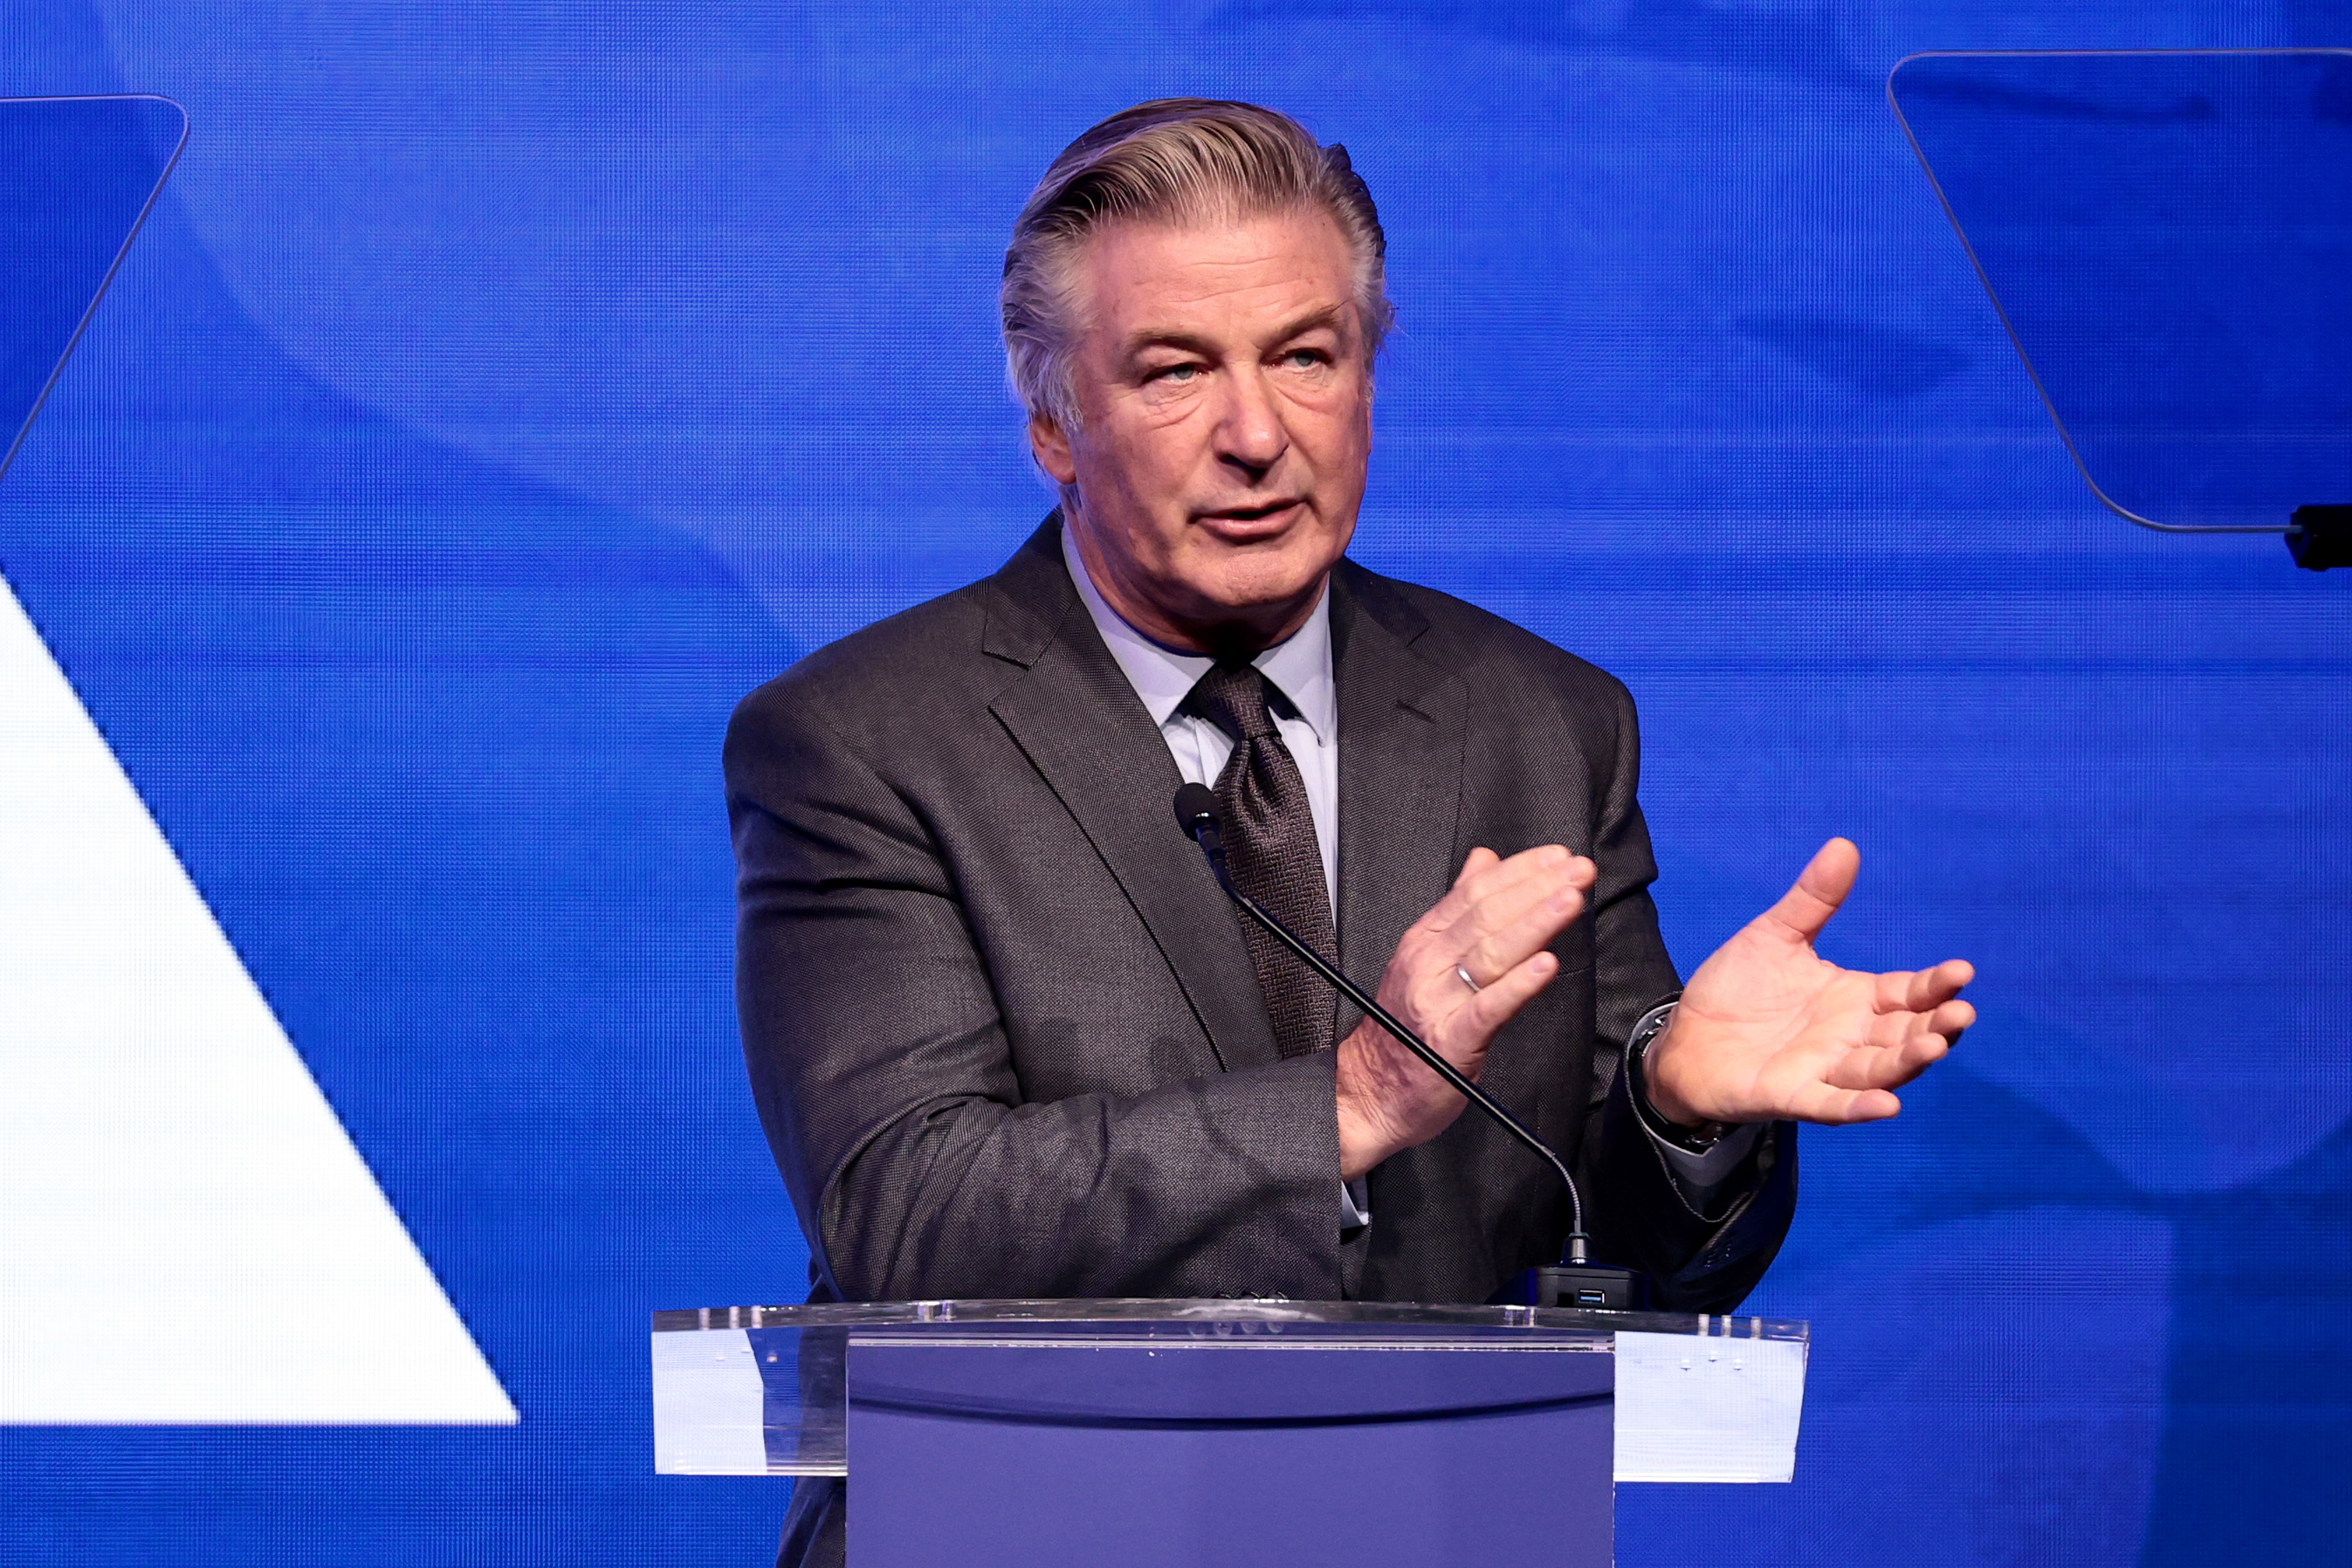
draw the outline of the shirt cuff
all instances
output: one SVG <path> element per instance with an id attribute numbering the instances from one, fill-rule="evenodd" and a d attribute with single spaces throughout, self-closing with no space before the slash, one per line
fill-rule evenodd
<path id="1" fill-rule="evenodd" d="M 1715 1196 L 1753 1152 L 1768 1124 L 1753 1123 L 1733 1127 L 1704 1152 L 1695 1152 L 1668 1142 L 1649 1128 L 1644 1120 L 1644 1131 L 1665 1160 L 1667 1170 L 1694 1208 L 1706 1210 Z"/>

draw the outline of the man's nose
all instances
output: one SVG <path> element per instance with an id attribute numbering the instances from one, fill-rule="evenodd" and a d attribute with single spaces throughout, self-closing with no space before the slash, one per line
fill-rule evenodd
<path id="1" fill-rule="evenodd" d="M 1217 455 L 1222 460 L 1250 471 L 1253 478 L 1260 477 L 1276 464 L 1288 448 L 1288 436 L 1277 405 L 1261 371 L 1253 368 L 1228 378 L 1228 398 L 1217 431 Z"/>

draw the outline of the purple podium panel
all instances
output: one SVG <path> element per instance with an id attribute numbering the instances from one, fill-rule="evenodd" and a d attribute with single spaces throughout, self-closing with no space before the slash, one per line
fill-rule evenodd
<path id="1" fill-rule="evenodd" d="M 854 1331 L 847 1348 L 846 1458 L 855 1476 L 848 1539 L 849 1568 L 1195 1568 L 1199 1563 L 1346 1563 L 1354 1568 L 1538 1563 L 1566 1568 L 1610 1568 L 1613 1548 L 1612 1446 L 1614 1357 L 1592 1348 L 1470 1337 L 1380 1342 L 1231 1331 L 1195 1338 L 1022 1338 Z"/>

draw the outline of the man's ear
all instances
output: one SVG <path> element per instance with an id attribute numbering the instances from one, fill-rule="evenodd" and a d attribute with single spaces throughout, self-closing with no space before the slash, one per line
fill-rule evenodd
<path id="1" fill-rule="evenodd" d="M 1044 413 L 1033 413 L 1028 423 L 1028 432 L 1034 456 L 1040 468 L 1059 485 L 1066 487 L 1075 483 L 1076 476 L 1070 441 L 1056 421 Z"/>

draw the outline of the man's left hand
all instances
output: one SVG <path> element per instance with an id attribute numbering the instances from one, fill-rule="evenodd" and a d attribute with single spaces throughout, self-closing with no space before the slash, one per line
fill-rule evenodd
<path id="1" fill-rule="evenodd" d="M 1653 1110 L 1679 1126 L 1794 1120 L 1836 1124 L 1894 1117 L 1902 1107 L 1894 1090 L 1906 1085 L 1945 1055 L 1976 1015 L 1958 993 L 1974 977 L 1971 964 L 1952 959 L 1926 971 L 1874 973 L 1844 970 L 1818 956 L 1811 944 L 1853 888 L 1861 858 L 1853 842 L 1834 837 L 1819 851 L 1787 895 L 1715 952 L 1694 975 L 1663 1035 L 1651 1047 L 1643 1065 Z"/>

